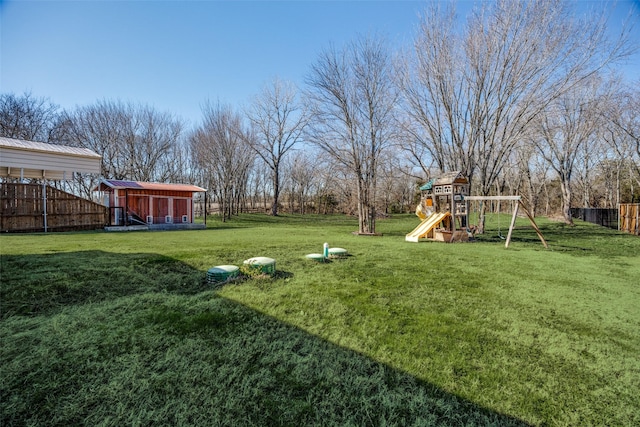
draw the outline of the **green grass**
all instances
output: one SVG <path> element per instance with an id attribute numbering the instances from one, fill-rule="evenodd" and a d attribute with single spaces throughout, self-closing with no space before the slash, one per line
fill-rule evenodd
<path id="1" fill-rule="evenodd" d="M 487 234 L 469 244 L 406 243 L 404 237 L 419 221 L 413 216 L 399 216 L 377 222 L 383 237 L 353 236 L 358 222 L 347 217 L 245 215 L 224 224 L 212 219 L 204 231 L 111 233 L 99 232 L 0 236 L 2 286 L 0 296 L 0 424 L 5 425 L 627 425 L 640 425 L 640 308 L 640 238 L 579 222 L 576 228 L 542 220 L 538 221 L 551 248 L 545 250 L 526 221 L 519 219 L 509 250 L 497 235 L 498 217 L 489 218 Z M 205 283 L 206 269 L 221 264 L 241 265 L 244 259 L 262 255 L 276 259 L 277 273 L 273 278 L 250 278 L 213 289 Z M 321 264 L 305 259 L 305 254 L 321 252 L 323 242 L 350 250 L 348 258 Z"/>

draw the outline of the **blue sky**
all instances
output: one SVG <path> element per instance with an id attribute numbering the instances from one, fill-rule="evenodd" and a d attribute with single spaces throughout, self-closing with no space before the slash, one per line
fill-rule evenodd
<path id="1" fill-rule="evenodd" d="M 65 108 L 91 104 L 101 99 L 131 101 L 150 105 L 160 111 L 168 111 L 195 123 L 200 119 L 201 106 L 206 100 L 219 101 L 239 107 L 249 102 L 265 83 L 276 77 L 301 84 L 320 51 L 333 43 L 339 46 L 354 39 L 359 34 L 378 33 L 384 35 L 397 47 L 411 42 L 425 1 L 80 1 L 48 1 L 0 0 L 0 91 L 21 94 L 28 90 L 35 96 L 47 98 Z M 636 22 L 640 11 L 640 0 L 618 1 L 618 12 L 611 22 L 614 29 L 630 9 L 634 9 Z M 640 79 L 640 53 L 624 68 L 628 77 Z M 640 41 L 640 22 L 634 33 Z M 463 1 L 460 8 L 468 8 L 472 3 Z"/>

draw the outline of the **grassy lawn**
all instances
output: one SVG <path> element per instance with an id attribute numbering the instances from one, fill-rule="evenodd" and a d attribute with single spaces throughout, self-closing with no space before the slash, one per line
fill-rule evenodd
<path id="1" fill-rule="evenodd" d="M 414 215 L 398 216 L 377 222 L 381 237 L 353 236 L 357 220 L 340 216 L 281 216 L 246 215 L 225 224 L 211 219 L 207 230 L 117 233 L 96 232 L 0 236 L 1 269 L 0 320 L 0 425 L 294 425 L 622 425 L 640 425 L 640 239 L 581 222 L 575 227 L 538 220 L 551 249 L 545 250 L 526 221 L 520 219 L 509 250 L 497 235 L 498 218 L 490 218 L 488 233 L 473 243 L 406 243 L 403 237 L 419 222 Z M 277 273 L 273 278 L 250 278 L 213 289 L 205 283 L 206 269 L 223 264 L 241 265 L 243 260 L 257 255 L 276 259 Z M 350 257 L 322 264 L 305 259 L 305 254 L 321 252 L 323 242 L 349 250 Z"/>

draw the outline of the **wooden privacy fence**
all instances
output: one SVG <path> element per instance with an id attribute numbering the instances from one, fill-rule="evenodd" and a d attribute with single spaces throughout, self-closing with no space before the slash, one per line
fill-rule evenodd
<path id="1" fill-rule="evenodd" d="M 108 211 L 106 207 L 94 202 L 54 188 L 37 184 L 0 183 L 0 232 L 71 231 L 103 228 L 107 223 L 108 217 Z M 42 193 L 45 188 L 47 193 Z"/>
<path id="2" fill-rule="evenodd" d="M 640 235 L 640 204 L 619 204 L 619 229 L 623 231 L 631 233 L 631 234 Z"/>

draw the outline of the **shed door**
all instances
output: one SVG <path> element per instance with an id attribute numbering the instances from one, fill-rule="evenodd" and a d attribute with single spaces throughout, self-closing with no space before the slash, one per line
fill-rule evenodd
<path id="1" fill-rule="evenodd" d="M 154 222 L 158 221 L 158 222 L 162 223 L 165 221 L 165 217 L 169 214 L 169 207 L 168 209 L 169 202 L 167 198 L 154 198 Z"/>
<path id="2" fill-rule="evenodd" d="M 174 221 L 178 222 L 182 222 L 182 217 L 187 215 L 187 220 L 190 221 L 190 219 L 188 216 L 188 208 L 187 210 L 188 203 L 188 199 L 181 199 L 177 198 L 173 200 L 173 213 Z"/>

